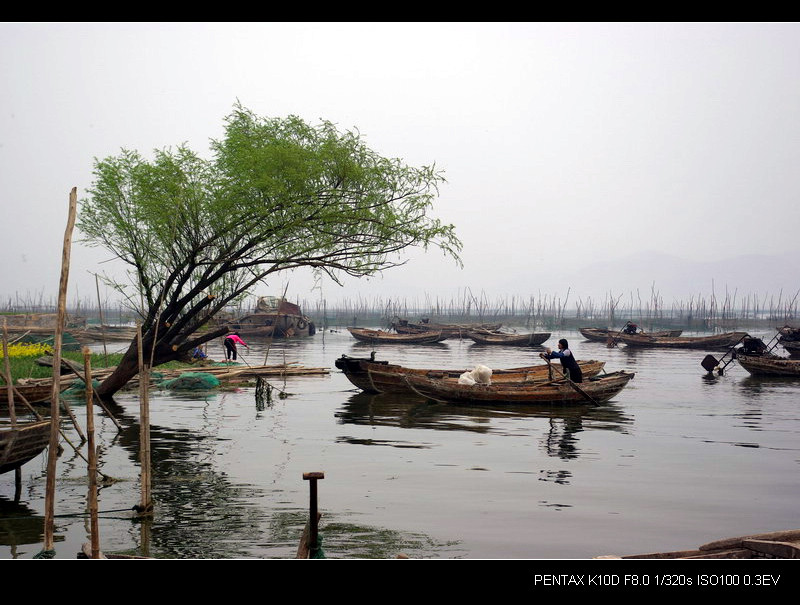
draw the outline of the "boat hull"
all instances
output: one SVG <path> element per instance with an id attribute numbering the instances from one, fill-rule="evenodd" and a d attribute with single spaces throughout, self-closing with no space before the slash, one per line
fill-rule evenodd
<path id="1" fill-rule="evenodd" d="M 709 336 L 693 337 L 656 337 L 648 335 L 631 335 L 621 334 L 614 339 L 632 347 L 652 347 L 694 349 L 723 348 L 729 348 L 738 344 L 748 334 L 744 332 L 730 332 L 727 333 Z"/>
<path id="2" fill-rule="evenodd" d="M 746 355 L 737 352 L 736 358 L 740 365 L 752 375 L 767 376 L 781 376 L 800 377 L 800 359 L 788 359 L 775 356 L 768 356 Z"/>
<path id="3" fill-rule="evenodd" d="M 366 392 L 377 393 L 390 393 L 411 394 L 415 393 L 404 380 L 403 375 L 410 374 L 439 378 L 456 378 L 471 369 L 419 369 L 406 367 L 372 359 L 356 358 L 343 355 L 335 361 L 336 367 L 342 371 L 354 386 Z M 528 380 L 559 378 L 564 375 L 559 364 L 539 364 L 515 368 L 492 370 L 492 382 Z M 605 362 L 593 360 L 579 362 L 583 375 L 588 378 L 598 375 L 604 368 Z"/>
<path id="4" fill-rule="evenodd" d="M 348 330 L 354 338 L 362 342 L 366 342 L 372 344 L 391 343 L 410 344 L 422 344 L 440 342 L 448 337 L 441 332 L 431 332 L 412 334 L 397 334 L 378 330 L 354 328 L 347 327 Z"/>
<path id="5" fill-rule="evenodd" d="M 18 423 L 14 426 L 5 425 L 0 428 L 0 474 L 14 470 L 39 455 L 49 444 L 51 428 L 51 423 L 48 419 L 43 421 Z"/>
<path id="6" fill-rule="evenodd" d="M 549 339 L 552 334 L 549 333 L 511 334 L 496 334 L 471 331 L 466 335 L 477 344 L 488 345 L 515 346 L 539 346 Z"/>
<path id="7" fill-rule="evenodd" d="M 584 338 L 591 341 L 600 342 L 607 342 L 609 337 L 616 337 L 621 331 L 601 328 L 579 328 L 579 331 Z M 668 330 L 656 331 L 644 333 L 649 336 L 666 337 L 680 337 L 683 330 L 677 329 L 675 330 Z"/>
<path id="8" fill-rule="evenodd" d="M 568 380 L 550 381 L 520 381 L 504 383 L 500 382 L 489 384 L 461 385 L 454 379 L 438 379 L 414 375 L 405 375 L 404 379 L 411 389 L 421 397 L 447 403 L 454 403 L 468 405 L 500 404 L 551 405 L 585 405 L 589 403 L 604 403 L 616 396 L 635 375 L 631 372 L 616 372 L 587 380 L 578 384 Z"/>

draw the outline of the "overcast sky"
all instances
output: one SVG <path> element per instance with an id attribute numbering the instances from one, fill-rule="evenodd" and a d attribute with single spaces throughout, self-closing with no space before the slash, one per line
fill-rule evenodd
<path id="1" fill-rule="evenodd" d="M 437 164 L 447 177 L 434 213 L 454 225 L 464 245 L 462 270 L 436 251 L 410 251 L 408 264 L 372 280 L 348 281 L 345 290 L 327 281 L 316 291 L 307 275 L 289 274 L 259 288 L 258 294 L 281 294 L 285 287 L 290 298 L 344 299 L 430 295 L 449 301 L 467 289 L 493 297 L 582 291 L 568 276 L 597 262 L 657 251 L 690 260 L 732 257 L 743 252 L 742 243 L 758 236 L 760 254 L 781 255 L 793 252 L 800 220 L 797 199 L 800 181 L 800 24 L 607 23 L 5 23 L 0 25 L 0 190 L 2 197 L 0 300 L 56 297 L 70 188 L 83 197 L 91 184 L 93 161 L 128 148 L 151 157 L 151 150 L 185 143 L 207 156 L 209 139 L 221 137 L 223 120 L 237 101 L 262 116 L 298 115 L 308 121 L 330 120 L 344 130 L 357 128 L 372 149 L 415 165 Z M 94 273 L 109 269 L 107 254 L 81 247 L 76 229 L 68 299 L 96 299 Z"/>

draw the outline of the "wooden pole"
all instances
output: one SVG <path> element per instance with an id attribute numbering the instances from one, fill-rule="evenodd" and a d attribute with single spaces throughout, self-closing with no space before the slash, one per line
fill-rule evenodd
<path id="1" fill-rule="evenodd" d="M 150 453 L 149 399 L 149 367 L 144 364 L 143 353 L 143 343 L 141 327 L 140 323 L 137 327 L 137 340 L 139 372 L 140 420 L 140 450 L 141 484 L 140 514 L 148 514 L 152 512 L 151 490 Z"/>
<path id="2" fill-rule="evenodd" d="M 16 418 L 14 402 L 14 390 L 11 373 L 7 339 L 8 341 L 7 328 L 7 321 L 4 317 L 3 324 L 3 332 L 2 347 L 4 358 L 4 376 L 7 387 L 7 395 L 10 419 L 12 427 L 16 427 L 17 422 Z"/>
<path id="3" fill-rule="evenodd" d="M 86 418 L 88 438 L 88 448 L 89 502 L 91 549 L 91 559 L 101 559 L 99 532 L 97 490 L 97 459 L 95 441 L 95 432 L 93 410 L 93 397 L 91 377 L 91 353 L 87 346 L 83 348 L 86 389 Z"/>
<path id="4" fill-rule="evenodd" d="M 309 481 L 310 485 L 309 531 L 307 544 L 309 553 L 308 558 L 312 558 L 319 548 L 318 533 L 318 524 L 320 516 L 318 511 L 317 492 L 317 481 L 324 478 L 324 472 L 309 472 L 303 474 L 303 479 Z"/>
<path id="5" fill-rule="evenodd" d="M 95 274 L 96 287 L 97 293 L 99 314 L 100 320 L 101 331 L 102 341 L 103 339 L 104 356 L 106 361 L 106 365 L 108 365 L 107 350 L 106 340 L 104 326 L 104 320 L 101 299 L 100 300 L 99 282 L 97 274 Z"/>
<path id="6" fill-rule="evenodd" d="M 64 237 L 58 303 L 58 311 L 54 342 L 53 384 L 51 400 L 51 432 L 48 455 L 44 519 L 44 552 L 54 551 L 54 521 L 55 479 L 59 432 L 59 409 L 60 391 L 61 349 L 66 312 L 66 297 L 70 263 L 71 241 L 77 210 L 77 188 L 73 187 L 70 193 L 68 219 Z"/>

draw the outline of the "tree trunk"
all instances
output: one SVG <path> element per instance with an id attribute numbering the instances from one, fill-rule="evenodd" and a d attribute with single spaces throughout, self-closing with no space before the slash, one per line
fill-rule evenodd
<path id="1" fill-rule="evenodd" d="M 198 338 L 190 339 L 185 338 L 181 339 L 181 344 L 173 344 L 160 340 L 153 353 L 151 362 L 151 355 L 153 336 L 150 332 L 143 335 L 144 363 L 152 367 L 182 358 L 186 352 L 203 343 L 229 332 L 227 326 L 212 331 Z M 101 384 L 96 391 L 99 397 L 103 399 L 109 399 L 126 385 L 139 371 L 137 340 L 134 338 L 117 367 Z"/>

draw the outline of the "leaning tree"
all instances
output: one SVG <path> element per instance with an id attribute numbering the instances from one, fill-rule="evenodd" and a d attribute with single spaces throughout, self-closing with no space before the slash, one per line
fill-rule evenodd
<path id="1" fill-rule="evenodd" d="M 226 326 L 197 331 L 225 306 L 243 297 L 256 283 L 277 272 L 305 266 L 324 273 L 338 283 L 343 275 L 370 276 L 401 263 L 398 253 L 411 246 L 438 247 L 458 263 L 461 245 L 452 227 L 428 215 L 444 177 L 433 166 L 411 167 L 396 159 L 385 158 L 366 146 L 358 132 L 341 132 L 330 121 L 311 126 L 298 117 L 264 118 L 237 104 L 226 118 L 223 138 L 211 141 L 211 159 L 203 159 L 185 146 L 156 152 L 151 162 L 134 151 L 122 150 L 118 156 L 95 161 L 94 180 L 87 199 L 82 201 L 78 223 L 87 245 L 104 247 L 127 266 L 127 279 L 104 278 L 141 313 L 143 357 L 151 367 L 184 357 L 188 351 L 227 332 Z M 98 388 L 99 396 L 110 397 L 138 373 L 138 346 L 135 338 L 114 372 Z"/>

